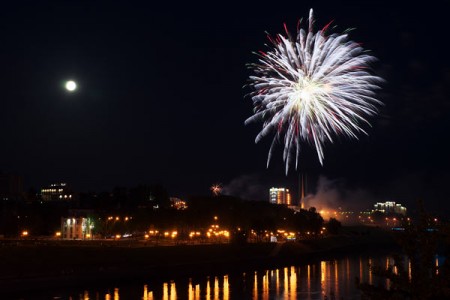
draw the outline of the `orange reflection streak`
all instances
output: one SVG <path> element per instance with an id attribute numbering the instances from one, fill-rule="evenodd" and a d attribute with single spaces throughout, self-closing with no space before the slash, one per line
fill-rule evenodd
<path id="1" fill-rule="evenodd" d="M 439 264 L 438 257 L 436 257 L 435 260 L 436 274 L 437 276 L 439 273 Z"/>
<path id="2" fill-rule="evenodd" d="M 326 266 L 326 261 L 321 261 L 320 265 L 321 267 L 321 271 L 320 269 L 321 275 L 321 284 L 322 294 L 323 296 L 327 295 L 327 291 L 328 287 L 326 283 L 326 270 L 327 264 Z"/>
<path id="3" fill-rule="evenodd" d="M 163 283 L 163 300 L 169 300 L 169 296 L 168 283 Z"/>
<path id="4" fill-rule="evenodd" d="M 374 283 L 372 281 L 372 269 L 371 271 L 372 265 L 372 260 L 373 259 L 369 258 L 369 284 L 370 284 Z"/>
<path id="5" fill-rule="evenodd" d="M 208 275 L 207 279 L 206 292 L 206 300 L 210 300 L 211 298 L 211 294 L 210 279 Z"/>
<path id="6" fill-rule="evenodd" d="M 258 299 L 258 281 L 257 272 L 254 272 L 254 277 L 253 294 L 253 299 L 256 300 Z"/>
<path id="7" fill-rule="evenodd" d="M 283 278 L 284 284 L 284 299 L 288 299 L 287 298 L 289 294 L 289 283 L 288 279 L 289 281 L 288 269 L 286 266 L 284 269 L 284 280 Z"/>
<path id="8" fill-rule="evenodd" d="M 278 296 L 280 287 L 279 273 L 279 269 L 276 269 L 276 293 Z"/>
<path id="9" fill-rule="evenodd" d="M 225 275 L 223 281 L 224 279 L 223 286 L 223 300 L 229 300 L 229 288 L 228 275 Z"/>
<path id="10" fill-rule="evenodd" d="M 266 271 L 266 273 L 263 277 L 262 290 L 262 294 L 263 300 L 268 300 L 269 298 L 269 271 Z"/>
<path id="11" fill-rule="evenodd" d="M 311 273 L 310 266 L 308 263 L 307 268 L 307 292 L 310 293 L 311 291 Z"/>
<path id="12" fill-rule="evenodd" d="M 148 286 L 146 285 L 144 285 L 143 300 L 153 300 L 153 291 L 148 291 Z"/>
<path id="13" fill-rule="evenodd" d="M 120 289 L 116 288 L 114 290 L 114 300 L 119 300 L 119 290 Z"/>
<path id="14" fill-rule="evenodd" d="M 200 286 L 198 283 L 195 287 L 195 300 L 199 300 L 200 298 Z"/>
<path id="15" fill-rule="evenodd" d="M 189 300 L 193 300 L 194 298 L 194 293 L 192 285 L 192 280 L 190 277 L 188 285 L 188 298 Z"/>
<path id="16" fill-rule="evenodd" d="M 386 260 L 386 265 L 385 269 L 387 270 L 389 268 L 390 262 L 389 257 L 387 257 Z M 389 287 L 390 282 L 389 278 L 386 278 L 385 283 L 386 287 Z"/>
<path id="17" fill-rule="evenodd" d="M 143 300 L 148 300 L 148 286 L 146 285 L 144 285 Z"/>
<path id="18" fill-rule="evenodd" d="M 324 284 L 326 275 L 326 263 L 325 261 L 321 261 L 321 283 Z"/>
<path id="19" fill-rule="evenodd" d="M 412 277 L 412 269 L 411 262 L 408 258 L 408 277 L 410 281 Z"/>
<path id="20" fill-rule="evenodd" d="M 175 282 L 171 281 L 170 286 L 170 300 L 176 300 L 177 298 L 176 287 Z"/>
<path id="21" fill-rule="evenodd" d="M 297 298 L 297 276 L 296 272 L 295 267 L 291 267 L 290 274 L 290 295 L 292 300 L 298 299 Z"/>
<path id="22" fill-rule="evenodd" d="M 89 295 L 88 291 L 84 291 L 83 300 L 89 300 Z"/>
<path id="23" fill-rule="evenodd" d="M 339 293 L 339 279 L 338 266 L 338 262 L 336 259 L 334 262 L 334 275 L 335 279 L 334 286 L 334 294 Z"/>
<path id="24" fill-rule="evenodd" d="M 111 300 L 111 295 L 108 293 L 106 293 L 105 296 L 105 300 Z"/>
<path id="25" fill-rule="evenodd" d="M 214 298 L 215 300 L 219 300 L 219 290 L 220 292 L 219 286 L 219 282 L 218 277 L 215 277 L 214 288 Z"/>

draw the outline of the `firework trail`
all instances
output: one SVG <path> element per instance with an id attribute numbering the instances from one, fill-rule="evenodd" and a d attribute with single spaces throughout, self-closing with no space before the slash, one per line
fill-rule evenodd
<path id="1" fill-rule="evenodd" d="M 359 44 L 349 40 L 346 33 L 326 35 L 330 23 L 317 33 L 313 33 L 313 9 L 310 10 L 308 32 L 298 28 L 295 40 L 284 25 L 286 36 L 279 34 L 274 38 L 268 34 L 268 38 L 272 45 L 270 51 L 257 54 L 259 58 L 258 63 L 249 65 L 254 74 L 250 79 L 250 86 L 253 90 L 250 94 L 254 107 L 254 115 L 247 119 L 245 123 L 262 120 L 263 128 L 257 136 L 255 142 L 259 141 L 266 135 L 276 132 L 269 151 L 267 165 L 268 167 L 276 142 L 283 140 L 284 146 L 283 158 L 288 172 L 290 164 L 295 156 L 295 165 L 297 169 L 301 145 L 305 143 L 313 146 L 317 153 L 319 161 L 323 166 L 324 153 L 323 148 L 326 142 L 333 142 L 333 137 L 344 136 L 357 139 L 357 133 L 367 134 L 360 126 L 361 122 L 370 125 L 366 117 L 377 114 L 377 105 L 383 104 L 374 97 L 382 78 L 372 75 L 367 71 L 369 64 L 376 59 L 367 54 Z"/>

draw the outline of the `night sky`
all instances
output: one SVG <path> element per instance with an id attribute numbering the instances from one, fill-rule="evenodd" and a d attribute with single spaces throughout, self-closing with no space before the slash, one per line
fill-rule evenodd
<path id="1" fill-rule="evenodd" d="M 0 171 L 22 175 L 26 187 L 39 187 L 53 182 L 66 181 L 78 191 L 110 191 L 115 185 L 126 186 L 159 183 L 165 186 L 171 195 L 182 197 L 195 194 L 208 194 L 211 184 L 222 183 L 228 193 L 250 199 L 267 198 L 269 186 L 285 185 L 297 192 L 298 172 L 309 174 L 309 191 L 314 194 L 321 189 L 337 191 L 341 202 L 396 201 L 410 206 L 421 198 L 430 209 L 450 212 L 450 203 L 447 191 L 450 180 L 450 70 L 448 24 L 449 1 L 432 1 L 394 5 L 386 1 L 323 1 L 315 4 L 309 1 L 279 2 L 243 1 L 239 3 L 210 1 L 206 4 L 187 2 L 181 5 L 175 2 L 135 4 L 126 2 L 37 1 L 31 5 L 15 4 L 3 5 L 0 14 L 0 69 L 1 101 L 0 116 L 2 139 L 0 150 Z M 324 166 L 320 165 L 314 152 L 306 147 L 301 156 L 300 169 L 285 176 L 281 145 L 266 170 L 266 161 L 271 137 L 255 145 L 254 140 L 262 124 L 243 125 L 252 112 L 251 99 L 244 96 L 251 90 L 243 88 L 250 73 L 245 64 L 258 61 L 252 51 L 265 50 L 265 31 L 275 34 L 283 31 L 283 21 L 294 32 L 298 19 L 307 17 L 311 6 L 315 11 L 317 29 L 334 20 L 337 34 L 348 28 L 355 28 L 349 36 L 378 58 L 372 71 L 386 80 L 378 96 L 385 104 L 378 117 L 371 119 L 372 127 L 365 128 L 369 134 L 358 141 L 343 139 L 326 146 Z M 77 81 L 80 89 L 71 94 L 64 90 L 64 82 L 69 79 Z"/>

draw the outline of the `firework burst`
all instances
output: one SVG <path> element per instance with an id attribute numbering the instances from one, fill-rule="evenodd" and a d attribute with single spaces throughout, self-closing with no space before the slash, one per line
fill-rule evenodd
<path id="1" fill-rule="evenodd" d="M 333 138 L 341 136 L 357 139 L 359 133 L 367 134 L 361 127 L 362 123 L 370 125 L 366 118 L 377 114 L 377 106 L 382 103 L 375 98 L 375 93 L 382 79 L 369 73 L 368 66 L 375 58 L 366 53 L 359 44 L 349 40 L 347 34 L 326 34 L 330 23 L 317 33 L 313 33 L 313 9 L 310 9 L 308 33 L 303 29 L 297 29 L 297 35 L 294 39 L 285 26 L 286 36 L 279 34 L 274 38 L 268 34 L 268 38 L 272 45 L 267 53 L 261 51 L 257 54 L 259 58 L 258 63 L 249 65 L 255 74 L 250 77 L 250 85 L 253 90 L 250 94 L 254 107 L 254 115 L 247 119 L 245 123 L 262 120 L 263 128 L 257 136 L 255 142 L 276 131 L 269 152 L 267 164 L 269 164 L 275 144 L 282 141 L 284 145 L 283 157 L 287 172 L 294 157 L 297 169 L 301 145 L 305 143 L 310 145 L 316 150 L 319 161 L 323 166 L 324 153 L 323 149 L 325 142 L 333 142 Z"/>
<path id="2" fill-rule="evenodd" d="M 210 189 L 214 196 L 219 196 L 221 194 L 222 190 L 223 189 L 221 184 L 215 184 L 211 186 Z"/>

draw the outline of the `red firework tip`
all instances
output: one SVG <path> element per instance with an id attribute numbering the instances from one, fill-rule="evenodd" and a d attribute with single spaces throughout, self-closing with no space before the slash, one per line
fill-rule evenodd
<path id="1" fill-rule="evenodd" d="M 330 21 L 329 23 L 323 27 L 322 32 L 323 32 L 327 31 L 329 27 L 334 21 L 335 20 Z"/>
<path id="2" fill-rule="evenodd" d="M 289 35 L 289 31 L 288 31 L 286 23 L 283 23 L 284 28 L 287 35 Z"/>
<path id="3" fill-rule="evenodd" d="M 263 56 L 264 56 L 268 55 L 263 51 L 262 50 L 258 51 L 259 53 L 260 54 Z"/>
<path id="4" fill-rule="evenodd" d="M 297 27 L 296 28 L 297 32 L 299 32 L 302 19 L 299 19 L 297 23 Z"/>
<path id="5" fill-rule="evenodd" d="M 280 132 L 282 131 L 282 121 L 280 121 L 278 125 L 278 127 L 277 131 Z"/>
<path id="6" fill-rule="evenodd" d="M 352 70 L 360 70 L 367 69 L 367 67 L 365 66 L 353 66 L 349 68 Z"/>

